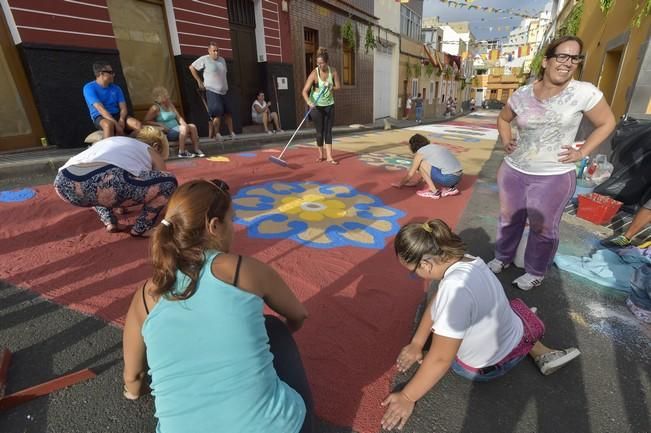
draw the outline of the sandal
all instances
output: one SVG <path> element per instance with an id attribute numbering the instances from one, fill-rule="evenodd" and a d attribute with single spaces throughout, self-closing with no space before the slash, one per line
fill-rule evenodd
<path id="1" fill-rule="evenodd" d="M 315 162 L 322 162 L 326 160 L 326 158 L 324 157 L 320 157 L 316 159 Z"/>
<path id="2" fill-rule="evenodd" d="M 327 162 L 333 165 L 339 165 L 339 162 L 335 160 L 327 160 Z"/>

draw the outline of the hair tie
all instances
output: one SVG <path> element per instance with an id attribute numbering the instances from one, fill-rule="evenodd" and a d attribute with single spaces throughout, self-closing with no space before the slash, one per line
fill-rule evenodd
<path id="1" fill-rule="evenodd" d="M 162 219 L 161 221 L 161 225 L 162 224 L 167 227 L 171 227 L 171 223 L 167 220 L 166 219 Z"/>
<path id="2" fill-rule="evenodd" d="M 427 232 L 429 233 L 433 233 L 433 229 L 429 226 L 428 222 L 426 222 L 422 224 L 422 228 Z"/>

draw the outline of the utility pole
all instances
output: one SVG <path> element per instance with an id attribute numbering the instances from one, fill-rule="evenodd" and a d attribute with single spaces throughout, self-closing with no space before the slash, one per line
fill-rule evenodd
<path id="1" fill-rule="evenodd" d="M 556 24 L 557 16 L 558 12 L 559 0 L 553 0 L 552 4 L 551 17 L 551 38 L 549 38 L 553 40 L 555 36 L 556 32 Z"/>

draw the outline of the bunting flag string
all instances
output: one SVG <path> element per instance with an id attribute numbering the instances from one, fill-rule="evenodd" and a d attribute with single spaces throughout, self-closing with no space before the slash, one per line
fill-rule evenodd
<path id="1" fill-rule="evenodd" d="M 499 14 L 507 14 L 517 16 L 522 18 L 539 19 L 545 20 L 548 18 L 541 18 L 526 11 L 523 11 L 515 9 L 504 9 L 485 6 L 481 6 L 472 4 L 474 0 L 459 1 L 453 0 L 440 0 L 441 3 L 447 4 L 448 7 L 463 8 L 467 8 L 470 10 L 481 10 L 487 12 Z"/>

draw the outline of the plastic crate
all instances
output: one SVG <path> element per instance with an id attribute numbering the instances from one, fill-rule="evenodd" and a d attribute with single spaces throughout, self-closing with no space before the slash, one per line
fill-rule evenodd
<path id="1" fill-rule="evenodd" d="M 606 196 L 595 193 L 591 193 L 587 195 L 578 195 L 578 206 L 577 215 L 578 217 L 592 222 L 599 225 L 608 224 L 619 210 L 623 203 Z"/>

